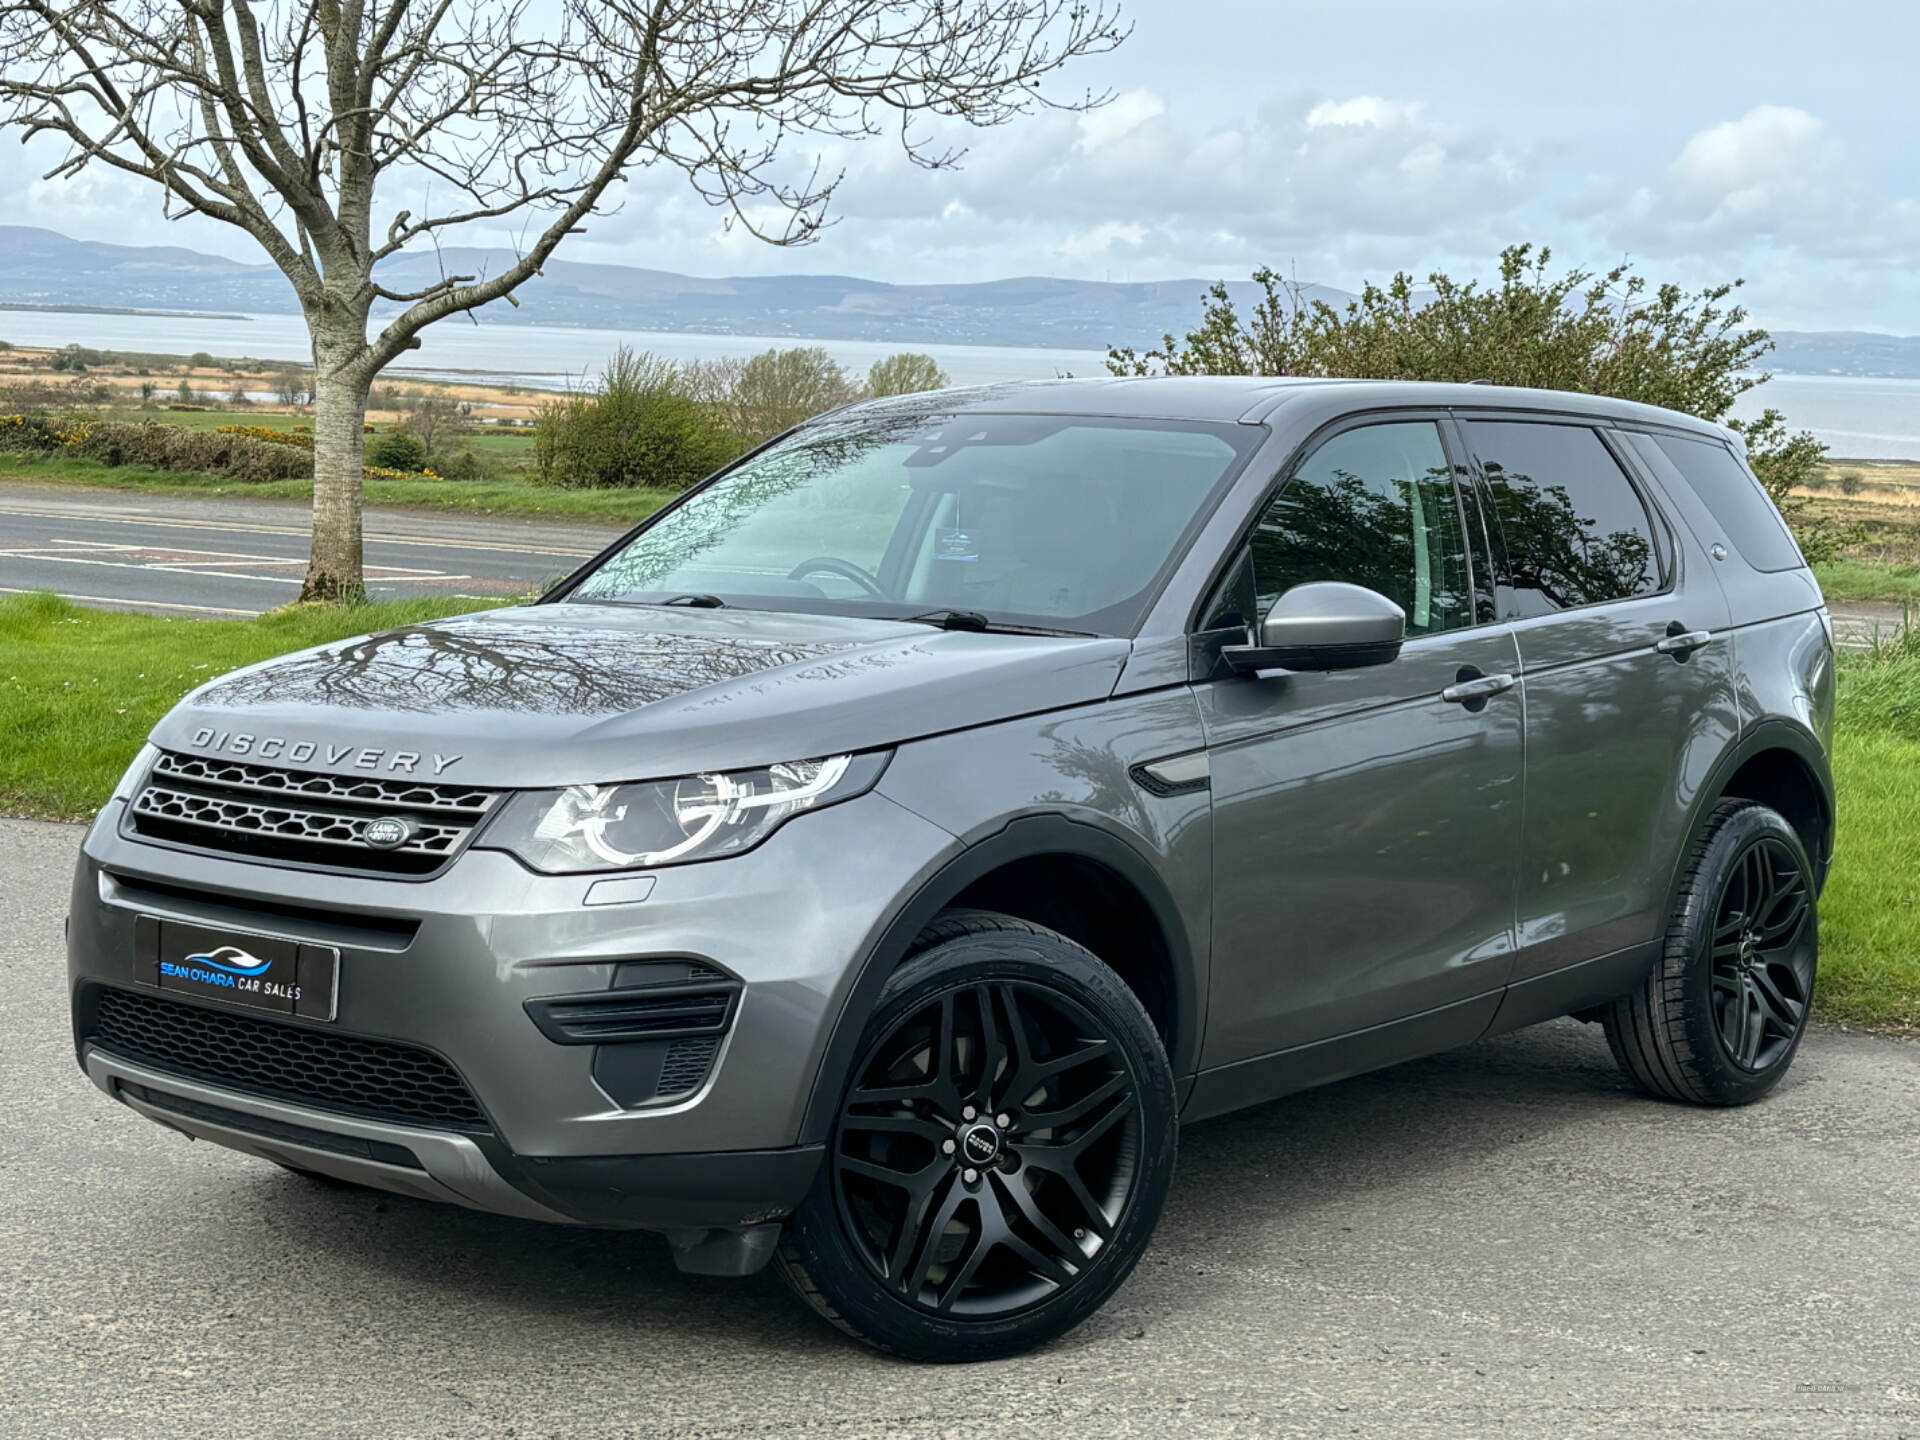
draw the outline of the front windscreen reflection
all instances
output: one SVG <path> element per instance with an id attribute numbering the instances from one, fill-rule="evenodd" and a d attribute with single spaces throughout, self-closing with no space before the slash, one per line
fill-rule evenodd
<path id="1" fill-rule="evenodd" d="M 569 593 L 568 600 L 660 602 L 686 596 L 709 596 L 747 607 L 895 617 L 942 609 L 965 609 L 998 621 L 1109 634 L 1132 633 L 1182 546 L 1260 433 L 1251 427 L 1079 417 L 972 415 L 860 421 L 818 427 L 747 461 L 663 514 Z"/>

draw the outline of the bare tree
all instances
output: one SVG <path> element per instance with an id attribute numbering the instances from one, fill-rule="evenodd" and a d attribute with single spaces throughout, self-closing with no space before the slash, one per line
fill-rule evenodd
<path id="1" fill-rule="evenodd" d="M 247 232 L 290 280 L 308 322 L 316 373 L 314 538 L 304 597 L 349 600 L 362 594 L 360 493 L 364 417 L 371 381 L 433 322 L 511 296 L 638 168 L 671 166 L 751 233 L 778 245 L 807 242 L 823 225 L 839 174 L 795 171 L 780 153 L 795 134 L 849 139 L 896 131 L 913 161 L 934 168 L 958 161 L 935 120 L 991 127 L 1041 103 L 1040 83 L 1072 59 L 1117 45 L 1125 32 L 1106 0 L 0 0 L 0 124 L 64 139 L 67 151 L 48 177 L 71 177 L 96 164 L 145 178 L 162 188 L 166 214 L 198 212 Z M 478 226 L 511 227 L 522 237 L 514 262 L 493 275 L 444 273 L 408 290 L 382 284 L 380 262 Z"/>

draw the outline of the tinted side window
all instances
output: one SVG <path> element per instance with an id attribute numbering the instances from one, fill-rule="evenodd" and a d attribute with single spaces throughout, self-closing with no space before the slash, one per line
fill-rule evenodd
<path id="1" fill-rule="evenodd" d="M 1258 613 L 1263 615 L 1282 592 L 1306 581 L 1339 580 L 1364 586 L 1395 600 L 1406 612 L 1409 635 L 1463 628 L 1474 623 L 1465 545 L 1454 484 L 1437 427 L 1427 422 L 1379 424 L 1345 432 L 1326 442 L 1303 462 L 1261 519 L 1250 544 Z"/>
<path id="2" fill-rule="evenodd" d="M 1725 445 L 1714 441 L 1661 434 L 1650 437 L 1717 517 L 1730 540 L 1754 569 L 1769 572 L 1800 568 L 1804 562 L 1779 513 L 1759 482 Z"/>
<path id="3" fill-rule="evenodd" d="M 1653 593 L 1660 587 L 1659 564 L 1649 517 L 1642 501 L 1598 435 L 1583 426 L 1520 422 L 1469 421 L 1465 429 L 1489 483 L 1506 551 L 1507 573 L 1501 577 L 1511 612 L 1523 617 Z"/>

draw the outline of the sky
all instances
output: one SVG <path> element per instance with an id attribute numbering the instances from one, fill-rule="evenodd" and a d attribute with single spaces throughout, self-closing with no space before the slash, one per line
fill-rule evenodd
<path id="1" fill-rule="evenodd" d="M 1347 290 L 1400 271 L 1488 275 L 1503 244 L 1548 244 L 1559 262 L 1597 269 L 1628 260 L 1650 278 L 1692 286 L 1739 278 L 1755 319 L 1777 328 L 1920 332 L 1920 7 L 1892 3 L 1669 0 L 1574 4 L 1545 0 L 1130 1 L 1122 7 L 1134 30 L 1117 52 L 1084 60 L 1062 75 L 1051 93 L 1110 92 L 1112 102 L 1092 112 L 1040 111 L 997 129 L 954 137 L 970 147 L 958 169 L 930 172 L 908 163 L 896 142 L 794 143 L 793 160 L 844 172 L 828 231 L 812 246 L 777 250 L 722 222 L 675 171 L 639 172 L 616 213 L 597 218 L 560 256 L 699 274 L 841 273 L 899 282 L 982 280 L 1037 274 L 1119 280 L 1243 277 L 1262 264 Z M 247 239 L 205 220 L 166 225 L 152 192 L 106 174 L 50 184 L 34 180 L 36 153 L 0 152 L 0 216 L 96 240 L 182 244 L 258 260 Z"/>

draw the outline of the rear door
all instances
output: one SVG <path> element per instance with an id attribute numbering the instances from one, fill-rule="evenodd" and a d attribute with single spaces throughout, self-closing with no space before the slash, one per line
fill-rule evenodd
<path id="1" fill-rule="evenodd" d="M 1661 929 L 1667 890 L 1694 798 L 1738 724 L 1731 674 L 1727 603 L 1695 541 L 1660 515 L 1624 444 L 1594 423 L 1461 415 L 1460 422 L 1495 529 L 1495 581 L 1501 615 L 1511 623 L 1519 651 L 1526 696 L 1526 781 L 1514 979 L 1518 981 L 1644 944 Z"/>
<path id="2" fill-rule="evenodd" d="M 1514 639 L 1476 584 L 1443 417 L 1369 420 L 1322 439 L 1272 496 L 1203 621 L 1203 632 L 1240 639 L 1283 591 L 1308 581 L 1339 580 L 1367 586 L 1398 602 L 1408 615 L 1408 641 L 1395 663 L 1335 673 L 1220 674 L 1196 687 L 1208 741 L 1215 823 L 1214 964 L 1204 1065 L 1223 1066 L 1432 1011 L 1435 1018 L 1404 1045 L 1411 1054 L 1473 1039 L 1491 1012 L 1468 1002 L 1496 994 L 1509 969 L 1520 803 L 1522 716 Z M 1491 693 L 1444 698 L 1449 688 L 1473 679 L 1492 679 Z M 1261 1091 L 1256 1078 L 1238 1100 Z"/>

